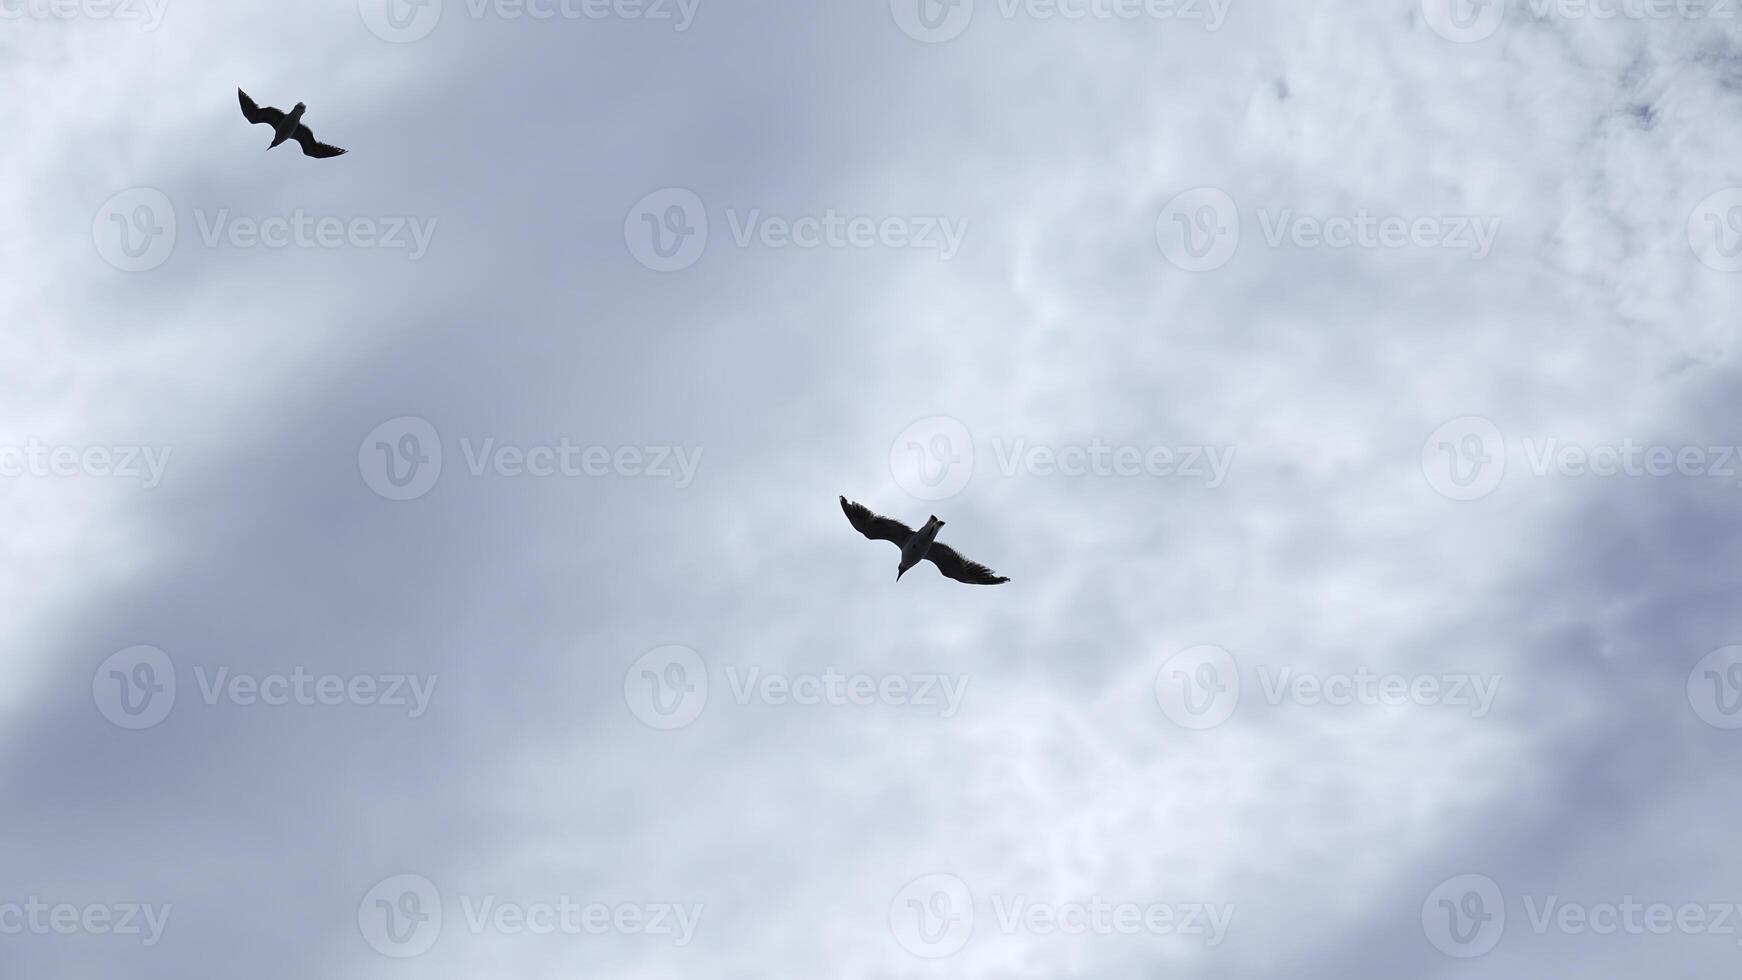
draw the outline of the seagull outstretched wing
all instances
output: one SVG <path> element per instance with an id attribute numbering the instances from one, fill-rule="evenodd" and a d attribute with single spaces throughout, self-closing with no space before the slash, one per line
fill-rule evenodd
<path id="1" fill-rule="evenodd" d="M 967 584 L 982 585 L 995 585 L 1009 582 L 1009 577 L 999 576 L 987 567 L 966 559 L 950 547 L 940 542 L 933 542 L 924 559 L 934 563 L 945 577 Z"/>
<path id="2" fill-rule="evenodd" d="M 874 540 L 885 540 L 903 546 L 913 535 L 915 531 L 896 520 L 878 515 L 858 503 L 849 501 L 842 495 L 840 499 L 842 508 L 854 528 L 867 538 Z"/>
<path id="3" fill-rule="evenodd" d="M 238 89 L 239 100 L 242 112 L 247 120 L 253 124 L 268 124 L 276 127 L 285 117 L 285 113 L 278 109 L 271 107 L 260 108 L 243 90 Z"/>
<path id="4" fill-rule="evenodd" d="M 316 158 L 326 158 L 341 155 L 348 152 L 344 149 L 318 142 L 309 128 L 305 125 L 299 125 L 292 137 L 299 143 L 305 156 Z"/>

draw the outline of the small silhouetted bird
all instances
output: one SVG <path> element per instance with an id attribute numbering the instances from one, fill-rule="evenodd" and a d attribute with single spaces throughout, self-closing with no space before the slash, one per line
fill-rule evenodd
<path id="1" fill-rule="evenodd" d="M 839 503 L 852 525 L 868 539 L 890 541 L 902 548 L 897 580 L 908 570 L 923 560 L 931 560 L 945 577 L 968 584 L 995 585 L 1010 581 L 1007 577 L 1000 576 L 981 564 L 967 560 L 949 546 L 935 541 L 945 522 L 932 515 L 921 529 L 917 532 L 896 520 L 878 515 L 861 505 L 842 496 Z"/>
<path id="2" fill-rule="evenodd" d="M 298 102 L 289 114 L 274 107 L 259 107 L 243 90 L 238 89 L 239 100 L 243 114 L 250 123 L 271 125 L 274 130 L 274 138 L 268 149 L 274 148 L 292 138 L 299 143 L 305 156 L 316 158 L 327 158 L 347 153 L 345 149 L 318 142 L 309 128 L 300 122 L 307 108 L 304 103 Z"/>

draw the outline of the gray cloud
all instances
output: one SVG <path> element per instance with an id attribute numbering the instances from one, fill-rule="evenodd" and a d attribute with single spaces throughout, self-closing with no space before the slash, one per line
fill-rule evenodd
<path id="1" fill-rule="evenodd" d="M 159 487 L 85 476 L 0 479 L 14 529 L 0 548 L 4 653 L 5 902 L 172 906 L 158 944 L 119 935 L 0 934 L 8 974 L 331 976 L 620 975 L 1089 976 L 1157 969 L 1211 976 L 1580 975 L 1724 976 L 1735 938 L 1704 934 L 1604 937 L 1530 928 L 1541 901 L 1724 904 L 1734 869 L 1712 842 L 1738 788 L 1723 764 L 1735 734 L 1701 722 L 1688 677 L 1706 653 L 1734 642 L 1728 480 L 1534 475 L 1521 442 L 1731 444 L 1730 279 L 1689 248 L 1703 202 L 1731 183 L 1734 42 L 1720 22 L 1613 22 L 1509 10 L 1492 37 L 1464 44 L 1438 37 L 1418 2 L 1372 0 L 1335 12 L 1236 2 L 1218 31 L 1175 19 L 1051 21 L 983 0 L 959 37 L 932 45 L 905 36 L 888 9 L 702 4 L 684 32 L 641 19 L 475 17 L 451 0 L 427 38 L 397 45 L 373 35 L 357 9 L 167 8 L 155 31 L 91 18 L 9 25 L 4 80 L 42 96 L 0 107 L 12 189 L 0 196 L 0 255 L 22 286 L 0 294 L 0 442 L 170 447 Z M 1282 668 L 1318 680 L 1355 674 L 1497 676 L 1493 712 L 1478 719 L 1440 705 L 1267 703 L 1258 676 Z M 945 516 L 950 540 L 1015 581 L 971 590 L 928 574 L 890 583 L 892 558 L 852 536 L 834 502 L 843 493 L 902 519 Z M 734 242 L 730 220 L 748 214 L 949 220 L 964 229 L 958 252 Z M 432 230 L 427 251 L 206 245 L 199 225 L 228 217 L 415 218 Z M 998 446 L 1230 447 L 1226 481 L 1004 470 Z M 464 446 L 693 447 L 693 483 L 632 474 L 472 475 L 463 450 Z M 1492 253 L 1266 240 L 1261 223 L 1285 211 L 1322 226 L 1355 216 L 1498 221 Z M 1226 934 L 1063 935 L 998 918 L 1016 901 L 1233 908 Z M 733 694 L 742 673 L 962 678 L 959 712 L 897 702 L 814 706 Z M 536 936 L 466 919 L 483 902 L 531 911 L 562 903 L 702 907 L 689 944 L 645 927 Z M 1505 938 L 1472 965 L 1434 949 L 1421 910 L 1442 881 L 1487 874 L 1507 899 Z M 1429 433 L 1466 415 L 1490 419 L 1507 440 L 1505 478 L 1481 500 L 1446 500 L 1422 465 Z M 1239 708 L 1207 731 L 1176 725 L 1156 698 L 1172 656 L 1205 643 L 1225 648 L 1243 671 Z M 635 203 L 666 187 L 694 192 L 711 230 L 697 262 L 678 272 L 646 268 L 624 237 Z M 103 258 L 104 202 L 134 186 L 163 192 L 179 232 L 161 266 L 129 274 Z M 101 664 L 142 643 L 171 658 L 178 690 L 167 718 L 137 732 L 104 717 Z M 367 479 L 365 436 L 404 416 L 428 423 L 444 455 L 440 477 L 413 500 L 386 500 Z M 1241 239 L 1219 269 L 1192 273 L 1170 259 L 1164 208 L 1199 186 L 1226 192 Z M 636 717 L 637 658 L 669 644 L 694 650 L 708 681 L 699 715 L 669 731 Z M 940 416 L 960 422 L 974 471 L 953 496 L 924 500 L 889 461 L 910 426 Z M 216 670 L 251 681 L 434 682 L 424 714 L 345 691 L 334 703 L 267 704 L 201 689 Z M 443 901 L 440 936 L 409 964 L 382 954 L 377 885 L 406 873 L 428 879 Z M 911 882 L 949 875 L 972 895 L 973 936 L 940 960 L 894 922 Z M 234 116 L 238 83 L 264 102 L 308 101 L 317 132 L 354 152 L 322 163 L 273 152 Z"/>

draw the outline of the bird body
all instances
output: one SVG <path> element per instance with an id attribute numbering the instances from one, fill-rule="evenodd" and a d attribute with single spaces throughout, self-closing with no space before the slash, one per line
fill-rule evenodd
<path id="1" fill-rule="evenodd" d="M 901 558 L 897 576 L 898 582 L 906 571 L 925 559 L 944 523 L 932 514 L 926 523 L 905 542 L 901 546 Z"/>
<path id="2" fill-rule="evenodd" d="M 896 520 L 878 515 L 861 505 L 841 496 L 840 503 L 850 523 L 867 539 L 890 541 L 902 549 L 897 580 L 920 561 L 931 561 L 945 577 L 968 584 L 985 585 L 999 585 L 1009 581 L 1008 577 L 1000 576 L 981 564 L 966 559 L 949 546 L 935 540 L 945 522 L 932 515 L 918 532 Z"/>
<path id="3" fill-rule="evenodd" d="M 306 105 L 300 102 L 275 126 L 274 139 L 267 149 L 273 148 L 293 137 L 300 124 L 301 119 L 306 111 Z"/>
<path id="4" fill-rule="evenodd" d="M 273 128 L 274 138 L 268 148 L 272 149 L 289 140 L 295 140 L 300 145 L 304 155 L 315 158 L 329 158 L 347 153 L 344 149 L 317 141 L 311 129 L 301 122 L 306 110 L 306 104 L 298 102 L 289 114 L 274 107 L 260 107 L 242 90 L 238 89 L 239 102 L 244 116 L 252 124 L 267 124 Z"/>

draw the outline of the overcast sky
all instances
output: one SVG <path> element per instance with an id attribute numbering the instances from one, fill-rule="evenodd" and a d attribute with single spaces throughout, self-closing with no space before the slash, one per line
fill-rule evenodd
<path id="1" fill-rule="evenodd" d="M 0 974 L 19 977 L 524 978 L 1733 977 L 1742 939 L 1742 861 L 1728 844 L 1742 784 L 1737 300 L 1742 264 L 1742 12 L 1631 2 L 1417 0 L 933 0 L 321 0 L 311 3 L 0 0 L 0 268 L 1 688 Z M 996 588 L 962 586 L 853 533 L 838 495 L 916 526 L 935 513 L 951 546 L 1013 580 Z M 315 161 L 240 118 L 238 86 L 351 153 Z"/>

